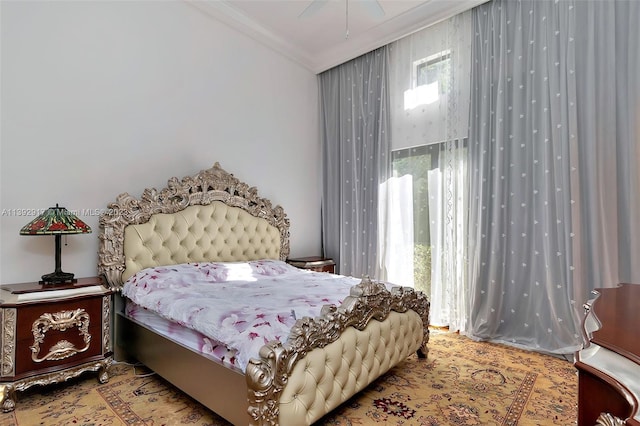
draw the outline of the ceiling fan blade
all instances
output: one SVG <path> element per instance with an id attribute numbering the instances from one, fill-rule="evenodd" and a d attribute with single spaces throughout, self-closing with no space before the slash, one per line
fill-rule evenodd
<path id="1" fill-rule="evenodd" d="M 310 4 L 298 15 L 299 18 L 303 18 L 312 16 L 314 14 L 319 10 L 326 4 L 328 0 L 312 0 Z"/>
<path id="2" fill-rule="evenodd" d="M 384 16 L 385 12 L 378 0 L 364 0 L 363 3 L 365 7 L 372 17 L 376 18 L 380 18 Z"/>

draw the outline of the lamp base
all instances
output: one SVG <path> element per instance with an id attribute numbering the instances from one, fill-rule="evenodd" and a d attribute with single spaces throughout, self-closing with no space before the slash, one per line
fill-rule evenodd
<path id="1" fill-rule="evenodd" d="M 68 273 L 60 271 L 57 271 L 52 273 L 46 274 L 41 277 L 41 281 L 38 283 L 45 285 L 52 285 L 66 283 L 75 283 L 78 281 L 74 277 L 74 273 Z"/>

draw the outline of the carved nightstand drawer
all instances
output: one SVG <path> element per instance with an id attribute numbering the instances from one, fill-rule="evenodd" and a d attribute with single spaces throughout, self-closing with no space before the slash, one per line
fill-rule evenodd
<path id="1" fill-rule="evenodd" d="M 38 370 L 54 368 L 65 365 L 76 365 L 94 356 L 102 354 L 102 341 L 101 337 L 102 323 L 102 299 L 94 297 L 88 299 L 76 300 L 64 303 L 47 303 L 21 308 L 17 313 L 16 376 L 26 373 L 37 374 Z"/>
<path id="2" fill-rule="evenodd" d="M 43 385 L 64 381 L 87 371 L 99 371 L 99 380 L 103 383 L 108 380 L 107 368 L 112 363 L 112 353 L 110 332 L 111 314 L 111 290 L 103 287 L 100 278 L 80 278 L 77 284 L 51 288 L 45 288 L 33 283 L 1 286 L 0 318 L 2 322 L 0 345 L 0 404 L 3 411 L 11 411 L 15 407 L 14 396 L 15 391 L 22 391 L 36 384 Z"/>

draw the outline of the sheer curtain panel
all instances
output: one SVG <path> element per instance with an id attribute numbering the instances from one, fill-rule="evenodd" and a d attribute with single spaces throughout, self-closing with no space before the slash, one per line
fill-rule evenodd
<path id="1" fill-rule="evenodd" d="M 416 288 L 427 293 L 431 300 L 431 325 L 448 326 L 452 331 L 465 330 L 468 313 L 468 299 L 466 245 L 468 202 L 467 153 L 471 42 L 471 12 L 465 12 L 403 38 L 391 44 L 391 63 L 390 72 L 392 168 L 394 176 L 404 179 L 413 195 L 412 199 L 404 198 L 405 204 L 398 206 L 398 196 L 396 204 L 389 206 L 390 214 L 385 217 L 387 229 L 392 229 L 405 218 L 400 213 L 413 212 L 413 231 L 400 243 L 392 239 L 382 241 L 387 276 L 391 280 L 409 270 L 413 273 Z M 400 262 L 396 257 L 399 251 L 406 254 Z M 396 184 L 388 191 L 398 190 Z"/>
<path id="2" fill-rule="evenodd" d="M 339 273 L 359 277 L 367 274 L 373 278 L 379 278 L 378 239 L 378 197 L 379 185 L 387 179 L 389 168 L 389 133 L 387 129 L 389 117 L 387 86 L 388 76 L 388 48 L 385 46 L 325 72 L 319 75 L 321 108 L 321 135 L 323 166 L 322 236 L 325 255 L 333 258 L 336 262 Z"/>
<path id="3" fill-rule="evenodd" d="M 582 306 L 594 288 L 615 286 L 620 281 L 640 282 L 637 257 L 640 241 L 638 164 L 640 80 L 640 1 L 495 0 L 474 10 L 470 132 L 470 207 L 469 264 L 472 291 L 471 336 L 554 353 L 571 353 L 583 345 L 580 329 Z"/>
<path id="4" fill-rule="evenodd" d="M 469 266 L 472 291 L 471 325 L 470 334 L 475 337 L 555 353 L 569 353 L 578 349 L 579 333 L 574 315 L 572 278 L 573 260 L 571 209 L 571 181 L 576 159 L 571 157 L 570 140 L 576 134 L 575 27 L 573 1 L 511 1 L 494 0 L 475 9 L 473 15 L 474 40 L 472 45 L 470 139 L 470 203 Z"/>
<path id="5" fill-rule="evenodd" d="M 575 269 L 574 278 L 576 299 L 583 302 L 593 288 L 614 286 L 621 282 L 640 283 L 640 185 L 640 2 L 636 0 L 622 0 L 610 1 L 601 0 L 587 2 L 575 1 L 576 23 L 575 37 L 576 49 L 576 97 L 578 128 L 573 148 L 578 154 L 577 178 L 574 188 Z"/>

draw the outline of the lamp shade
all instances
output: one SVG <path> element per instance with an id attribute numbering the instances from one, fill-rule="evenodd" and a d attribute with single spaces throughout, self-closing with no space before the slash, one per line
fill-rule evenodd
<path id="1" fill-rule="evenodd" d="M 91 233 L 91 228 L 76 216 L 63 207 L 59 207 L 57 203 L 56 206 L 48 208 L 45 212 L 38 216 L 26 225 L 20 231 L 20 235 L 46 235 Z"/>
<path id="2" fill-rule="evenodd" d="M 43 275 L 40 283 L 54 285 L 77 282 L 73 273 L 69 273 L 61 271 L 61 235 L 91 233 L 91 228 L 76 216 L 63 207 L 59 207 L 57 203 L 56 206 L 48 208 L 45 212 L 38 216 L 26 225 L 20 231 L 21 235 L 55 235 L 55 272 Z"/>

